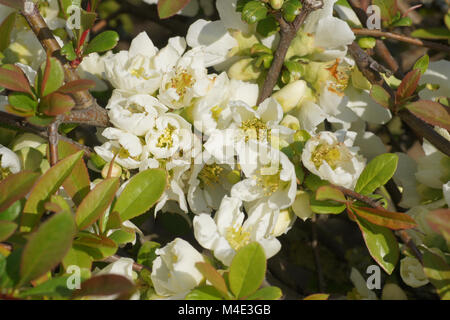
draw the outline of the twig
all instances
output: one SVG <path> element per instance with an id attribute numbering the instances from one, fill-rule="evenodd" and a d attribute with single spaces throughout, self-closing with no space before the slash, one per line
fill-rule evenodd
<path id="1" fill-rule="evenodd" d="M 382 37 L 399 41 L 419 46 L 433 49 L 450 53 L 450 46 L 445 45 L 440 43 L 434 43 L 436 42 L 422 40 L 415 38 L 399 34 L 398 33 L 386 32 L 379 30 L 373 30 L 357 28 L 352 29 L 355 35 L 360 35 L 376 37 Z"/>
<path id="2" fill-rule="evenodd" d="M 56 165 L 58 161 L 58 131 L 61 120 L 58 117 L 56 120 L 49 125 L 47 129 L 48 135 L 49 146 L 50 164 L 52 166 Z"/>
<path id="3" fill-rule="evenodd" d="M 275 15 L 280 25 L 280 41 L 278 47 L 275 52 L 273 61 L 269 70 L 266 78 L 262 87 L 260 95 L 258 99 L 258 104 L 265 100 L 266 98 L 270 97 L 279 77 L 287 52 L 292 41 L 295 37 L 299 29 L 311 12 L 312 12 L 323 7 L 323 1 L 305 0 L 301 11 L 292 24 L 287 22 L 279 15 Z"/>
<path id="4" fill-rule="evenodd" d="M 325 292 L 325 283 L 322 269 L 320 261 L 320 258 L 318 244 L 318 239 L 316 222 L 317 218 L 316 215 L 313 215 L 312 220 L 312 248 L 313 250 L 316 267 L 316 269 L 318 277 L 318 287 L 320 292 Z"/>

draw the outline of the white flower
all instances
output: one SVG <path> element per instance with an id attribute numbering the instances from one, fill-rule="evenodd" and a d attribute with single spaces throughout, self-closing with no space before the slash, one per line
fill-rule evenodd
<path id="1" fill-rule="evenodd" d="M 160 101 L 170 108 L 177 109 L 190 106 L 194 99 L 205 96 L 212 86 L 214 77 L 208 76 L 208 73 L 203 61 L 202 57 L 197 54 L 198 49 L 193 49 L 185 54 L 170 71 L 167 72 L 163 75 L 158 97 Z"/>
<path id="2" fill-rule="evenodd" d="M 338 0 L 323 0 L 324 5 L 323 8 L 315 11 L 310 14 L 306 20 L 302 31 L 306 33 L 314 35 L 314 45 L 322 49 L 322 52 L 314 54 L 315 58 L 326 61 L 338 58 L 343 58 L 347 52 L 347 45 L 351 44 L 355 39 L 355 37 L 349 26 L 346 22 L 335 17 L 333 17 L 333 9 L 334 3 Z"/>
<path id="3" fill-rule="evenodd" d="M 188 153 L 193 148 L 193 136 L 191 126 L 185 119 L 178 115 L 173 113 L 167 113 L 156 118 L 154 127 L 148 131 L 147 135 L 145 136 L 146 146 L 151 154 L 157 159 L 169 158 L 180 152 L 184 154 Z"/>
<path id="4" fill-rule="evenodd" d="M 21 163 L 19 158 L 14 152 L 0 144 L 0 178 L 2 179 L 12 173 L 14 174 L 19 172 L 21 169 Z"/>
<path id="5" fill-rule="evenodd" d="M 160 103 L 157 99 L 152 96 L 145 94 L 129 94 L 127 91 L 115 90 L 105 109 L 109 109 L 108 114 L 111 123 L 115 125 L 118 128 L 139 136 L 144 136 L 148 131 L 154 127 L 156 118 L 168 110 L 165 106 Z"/>
<path id="6" fill-rule="evenodd" d="M 106 161 L 109 162 L 117 155 L 115 162 L 128 169 L 135 169 L 139 167 L 141 161 L 140 157 L 143 151 L 142 141 L 135 135 L 113 127 L 104 129 L 102 135 L 111 141 L 106 142 L 101 146 L 94 147 L 95 152 Z"/>
<path id="7" fill-rule="evenodd" d="M 266 254 L 266 258 L 270 258 L 280 250 L 281 246 L 279 242 L 272 234 L 276 218 L 268 209 L 257 205 L 249 214 L 249 216 L 244 223 L 245 214 L 241 211 L 242 202 L 240 199 L 225 196 L 223 199 L 219 209 L 216 213 L 214 219 L 208 214 L 202 214 L 195 217 L 193 222 L 194 226 L 194 234 L 197 241 L 205 248 L 213 251 L 215 257 L 228 266 L 239 249 L 252 242 L 259 242 L 264 249 Z"/>
<path id="8" fill-rule="evenodd" d="M 447 59 L 434 62 L 430 62 L 429 66 L 427 70 L 421 78 L 419 82 L 420 85 L 426 84 L 427 85 L 424 89 L 419 92 L 420 99 L 431 100 L 435 100 L 441 97 L 450 97 L 450 63 Z"/>
<path id="9" fill-rule="evenodd" d="M 161 249 L 155 250 L 158 257 L 154 260 L 152 268 L 151 279 L 154 287 L 157 294 L 163 296 L 169 296 L 182 293 L 186 293 L 195 287 L 199 285 L 203 278 L 202 274 L 198 270 L 195 265 L 198 262 L 204 262 L 202 255 L 186 241 L 179 238 L 177 238 Z"/>
<path id="10" fill-rule="evenodd" d="M 406 257 L 401 260 L 400 265 L 400 274 L 403 280 L 407 285 L 411 287 L 416 288 L 423 286 L 429 283 L 429 281 L 423 270 L 421 263 L 415 258 L 411 257 Z"/>
<path id="11" fill-rule="evenodd" d="M 365 167 L 365 158 L 356 153 L 359 148 L 352 147 L 355 136 L 355 132 L 338 131 L 335 133 L 324 131 L 308 140 L 305 146 L 302 156 L 302 161 L 304 165 L 309 171 L 323 179 L 340 186 L 353 189 L 359 176 Z"/>
<path id="12" fill-rule="evenodd" d="M 158 50 L 145 32 L 141 32 L 132 42 L 129 51 L 121 51 L 104 59 L 105 71 L 106 77 L 115 88 L 137 93 L 154 94 L 159 88 L 161 83 L 162 73 L 174 66 L 179 58 L 185 50 L 186 44 L 184 39 L 178 37 L 169 39 L 169 43 L 165 49 L 162 49 L 158 54 Z"/>
<path id="13" fill-rule="evenodd" d="M 86 79 L 94 81 L 96 85 L 91 91 L 106 91 L 108 88 L 107 84 L 103 80 L 105 76 L 105 68 L 104 59 L 111 56 L 113 52 L 109 51 L 106 55 L 102 56 L 94 52 L 83 58 L 83 60 L 76 70 L 82 79 Z"/>
<path id="14" fill-rule="evenodd" d="M 249 202 L 261 199 L 265 199 L 270 207 L 274 209 L 285 209 L 292 205 L 295 199 L 297 186 L 294 166 L 289 160 L 285 154 L 280 151 L 260 142 L 252 141 L 248 143 L 239 143 L 236 148 L 239 159 L 239 164 L 246 179 L 234 185 L 231 190 L 231 196 Z"/>

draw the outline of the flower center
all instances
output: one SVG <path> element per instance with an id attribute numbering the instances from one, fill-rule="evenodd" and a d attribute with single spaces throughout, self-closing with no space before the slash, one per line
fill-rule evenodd
<path id="1" fill-rule="evenodd" d="M 192 76 L 192 75 L 187 72 L 187 70 L 183 69 L 178 69 L 175 76 L 171 80 L 171 87 L 174 88 L 179 96 L 183 96 L 186 92 L 186 90 L 194 85 L 195 81 Z"/>
<path id="2" fill-rule="evenodd" d="M 242 121 L 241 128 L 245 134 L 245 140 L 247 143 L 250 139 L 255 140 L 261 141 L 266 139 L 268 141 L 270 140 L 271 130 L 267 128 L 266 124 L 261 120 L 256 118 L 252 118 L 254 119 L 247 120 L 243 122 Z"/>
<path id="3" fill-rule="evenodd" d="M 198 175 L 198 179 L 200 180 L 201 184 L 200 183 L 201 188 L 203 188 L 210 185 L 219 183 L 222 173 L 223 175 L 224 168 L 221 167 L 215 163 L 213 164 L 204 166 Z"/>
<path id="4" fill-rule="evenodd" d="M 132 103 L 127 106 L 127 110 L 131 112 L 132 113 L 147 113 L 144 107 L 135 103 Z"/>
<path id="5" fill-rule="evenodd" d="M 212 108 L 211 111 L 213 119 L 217 122 L 219 121 L 220 114 L 222 113 L 223 109 L 223 108 L 219 106 L 216 106 Z"/>
<path id="6" fill-rule="evenodd" d="M 326 161 L 334 171 L 338 163 L 341 159 L 341 154 L 337 146 L 334 146 L 326 144 L 321 144 L 316 147 L 316 148 L 312 154 L 311 159 L 317 169 L 319 169 L 323 162 L 324 161 Z"/>
<path id="7" fill-rule="evenodd" d="M 171 148 L 173 145 L 173 140 L 172 135 L 176 128 L 170 124 L 168 124 L 167 128 L 162 132 L 164 133 L 160 135 L 158 139 L 158 142 L 156 146 L 159 148 Z"/>
<path id="8" fill-rule="evenodd" d="M 260 169 L 260 175 L 256 176 L 257 184 L 261 186 L 264 191 L 264 195 L 266 196 L 270 196 L 279 189 L 282 181 L 280 179 L 280 172 L 281 168 L 278 169 L 276 173 L 272 174 L 267 174 L 267 170 L 272 168 L 269 166 L 265 166 L 264 168 Z"/>
<path id="9" fill-rule="evenodd" d="M 242 227 L 237 228 L 231 227 L 227 228 L 225 237 L 226 239 L 234 250 L 237 251 L 243 247 L 250 243 L 250 233 L 249 231 L 245 231 Z"/>
<path id="10" fill-rule="evenodd" d="M 145 75 L 145 71 L 144 67 L 139 67 L 141 68 L 133 69 L 130 72 L 130 74 L 137 78 L 141 79 L 148 80 L 151 78 Z"/>

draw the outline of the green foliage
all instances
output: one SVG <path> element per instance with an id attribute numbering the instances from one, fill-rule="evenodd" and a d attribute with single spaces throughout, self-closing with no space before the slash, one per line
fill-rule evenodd
<path id="1" fill-rule="evenodd" d="M 450 300 L 450 267 L 442 257 L 436 254 L 428 249 L 425 249 L 425 253 L 423 255 L 423 268 L 424 272 L 430 281 L 436 289 L 441 299 L 446 300 Z"/>
<path id="2" fill-rule="evenodd" d="M 422 75 L 427 71 L 429 65 L 430 59 L 428 55 L 426 53 L 425 55 L 421 57 L 421 58 L 417 60 L 414 66 L 414 69 L 418 69 L 420 70 Z"/>
<path id="3" fill-rule="evenodd" d="M 170 17 L 174 15 L 185 7 L 191 0 L 161 0 L 159 1 L 158 2 L 158 12 L 160 19 L 165 19 Z"/>
<path id="4" fill-rule="evenodd" d="M 119 40 L 119 36 L 117 32 L 113 31 L 106 31 L 98 35 L 92 40 L 89 43 L 84 51 L 84 54 L 87 55 L 94 52 L 105 52 L 109 50 L 112 50 L 117 44 Z"/>
<path id="5" fill-rule="evenodd" d="M 302 3 L 298 0 L 287 0 L 283 2 L 282 10 L 283 18 L 288 22 L 293 22 L 298 14 L 300 13 L 300 9 L 302 8 Z"/>
<path id="6" fill-rule="evenodd" d="M 397 168 L 398 160 L 398 156 L 394 154 L 383 154 L 374 158 L 365 168 L 358 179 L 355 188 L 355 192 L 360 193 L 366 195 L 373 193 L 376 189 L 384 185 L 391 179 L 395 172 Z"/>
<path id="7" fill-rule="evenodd" d="M 254 0 L 247 2 L 244 6 L 242 10 L 242 20 L 250 24 L 253 24 L 258 22 L 266 18 L 268 13 L 268 9 L 264 3 L 260 1 Z"/>
<path id="8" fill-rule="evenodd" d="M 450 115 L 448 111 L 448 108 L 437 102 L 425 100 L 421 100 L 419 101 L 413 102 L 406 105 L 406 108 L 416 116 L 429 124 L 434 125 L 450 130 Z"/>
<path id="9" fill-rule="evenodd" d="M 371 89 L 370 95 L 377 103 L 386 108 L 390 107 L 392 103 L 390 94 L 382 87 L 378 85 L 373 85 Z"/>

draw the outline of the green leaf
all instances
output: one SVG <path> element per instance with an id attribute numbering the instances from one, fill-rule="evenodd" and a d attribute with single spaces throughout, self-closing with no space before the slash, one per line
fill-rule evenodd
<path id="1" fill-rule="evenodd" d="M 445 28 L 430 28 L 426 29 L 418 29 L 414 30 L 411 34 L 412 37 L 414 37 L 433 40 L 446 40 L 450 39 L 450 30 L 449 30 Z"/>
<path id="2" fill-rule="evenodd" d="M 279 25 L 276 19 L 272 16 L 268 16 L 268 17 L 259 21 L 256 29 L 258 33 L 264 37 L 267 37 L 275 33 L 279 30 Z"/>
<path id="3" fill-rule="evenodd" d="M 0 242 L 7 240 L 15 231 L 17 228 L 17 224 L 13 222 L 9 221 L 4 221 L 0 220 Z"/>
<path id="4" fill-rule="evenodd" d="M 31 87 L 27 78 L 23 72 L 20 68 L 14 65 L 3 65 L 0 69 L 0 86 L 13 91 L 23 92 L 28 94 L 33 95 Z"/>
<path id="5" fill-rule="evenodd" d="M 9 221 L 15 221 L 19 216 L 22 211 L 25 201 L 25 199 L 22 199 L 15 202 L 5 210 L 1 212 L 0 213 L 0 220 Z"/>
<path id="6" fill-rule="evenodd" d="M 219 291 L 221 295 L 225 298 L 229 297 L 228 289 L 224 279 L 217 271 L 215 268 L 208 263 L 200 262 L 199 262 L 195 264 L 197 268 L 210 283 Z"/>
<path id="7" fill-rule="evenodd" d="M 398 261 L 399 255 L 399 249 L 397 241 L 392 231 L 386 228 L 375 225 L 360 217 L 356 216 L 356 221 L 362 233 L 365 242 L 371 256 L 388 274 L 392 273 Z"/>
<path id="8" fill-rule="evenodd" d="M 40 114 L 31 117 L 28 117 L 27 120 L 30 124 L 38 126 L 45 127 L 51 124 L 55 119 L 55 117 L 53 117 L 45 115 L 38 115 Z"/>
<path id="9" fill-rule="evenodd" d="M 389 108 L 391 104 L 391 97 L 389 93 L 382 87 L 378 85 L 373 85 L 371 89 L 370 95 L 377 103 L 386 108 Z"/>
<path id="10" fill-rule="evenodd" d="M 3 37 L 0 37 L 0 52 L 2 52 L 6 49 L 7 49 L 10 44 L 11 38 L 11 34 L 16 21 L 16 13 L 14 12 L 12 13 L 6 17 L 0 25 L 0 33 Z"/>
<path id="11" fill-rule="evenodd" d="M 255 292 L 263 282 L 266 270 L 266 258 L 264 250 L 259 243 L 254 242 L 247 245 L 238 251 L 233 259 L 230 267 L 229 280 L 230 288 L 235 297 L 240 299 L 241 298 L 246 297 Z"/>
<path id="12" fill-rule="evenodd" d="M 91 256 L 93 260 L 98 261 L 103 260 L 115 254 L 118 248 L 117 244 L 112 240 L 106 237 L 102 236 L 98 236 L 90 233 L 82 232 L 77 237 L 74 242 L 74 247 L 85 252 Z"/>
<path id="13" fill-rule="evenodd" d="M 26 147 L 20 149 L 16 152 L 19 157 L 21 161 L 22 167 L 25 170 L 29 170 L 35 172 L 40 172 L 41 170 L 41 166 L 43 163 L 44 157 L 42 153 L 36 149 L 30 147 Z"/>
<path id="14" fill-rule="evenodd" d="M 72 61 L 74 61 L 77 57 L 77 55 L 73 46 L 73 43 L 71 42 L 67 42 L 61 49 L 61 54 L 67 58 L 67 60 Z"/>
<path id="15" fill-rule="evenodd" d="M 411 112 L 417 117 L 426 122 L 434 126 L 438 126 L 450 130 L 450 116 L 448 108 L 437 102 L 425 100 L 421 100 L 419 101 L 413 102 L 406 105 L 406 108 Z"/>
<path id="16" fill-rule="evenodd" d="M 260 289 L 253 294 L 249 296 L 248 296 L 246 300 L 277 300 L 281 298 L 282 296 L 282 292 L 280 288 L 272 286 L 268 287 L 265 287 L 261 289 Z"/>
<path id="17" fill-rule="evenodd" d="M 5 210 L 18 200 L 26 196 L 32 187 L 39 176 L 39 174 L 28 171 L 22 171 L 16 174 L 12 174 L 0 182 L 0 212 Z"/>
<path id="18" fill-rule="evenodd" d="M 42 98 L 56 91 L 63 85 L 64 81 L 64 69 L 62 65 L 59 60 L 53 57 L 47 57 L 47 61 L 42 65 L 39 73 L 37 78 L 38 82 L 38 87 Z"/>
<path id="19" fill-rule="evenodd" d="M 145 241 L 147 242 L 144 242 L 139 250 L 137 257 L 137 263 L 141 264 L 148 267 L 152 267 L 153 262 L 156 258 L 157 257 L 156 252 L 156 250 L 160 248 L 160 244 L 156 242 L 149 241 Z"/>
<path id="20" fill-rule="evenodd" d="M 319 187 L 327 185 L 329 185 L 329 182 L 325 180 L 319 179 L 321 178 L 313 174 L 309 174 L 305 179 L 304 184 L 305 182 L 305 186 L 312 191 L 316 191 Z"/>
<path id="21" fill-rule="evenodd" d="M 421 74 L 423 74 L 427 71 L 429 64 L 430 60 L 428 55 L 426 53 L 425 55 L 421 57 L 421 58 L 417 60 L 413 68 L 415 69 L 419 69 L 421 72 Z"/>
<path id="22" fill-rule="evenodd" d="M 373 49 L 376 45 L 376 38 L 372 37 L 360 37 L 358 40 L 358 44 L 361 48 L 366 49 Z"/>
<path id="23" fill-rule="evenodd" d="M 95 82 L 91 80 L 81 79 L 79 80 L 75 80 L 67 83 L 58 90 L 58 92 L 67 94 L 74 93 L 81 91 L 86 91 L 95 87 Z"/>
<path id="24" fill-rule="evenodd" d="M 85 197 L 79 206 L 76 212 L 76 222 L 79 229 L 82 230 L 86 229 L 99 219 L 104 213 L 108 207 L 112 202 L 118 189 L 119 185 L 119 178 L 111 178 L 103 181 L 96 185 L 94 189 Z"/>
<path id="25" fill-rule="evenodd" d="M 80 268 L 90 270 L 92 265 L 93 259 L 89 254 L 75 245 L 68 251 L 62 262 L 62 264 L 65 270 L 67 270 L 69 266 L 74 265 L 79 267 Z"/>
<path id="26" fill-rule="evenodd" d="M 381 18 L 386 21 L 390 24 L 396 16 L 398 11 L 396 0 L 373 0 L 371 4 L 378 6 L 381 10 Z"/>
<path id="27" fill-rule="evenodd" d="M 20 283 L 24 284 L 41 276 L 52 269 L 59 264 L 70 249 L 76 229 L 73 217 L 70 211 L 63 210 L 54 215 L 41 225 L 37 231 L 31 235 L 23 251 L 21 262 L 20 271 L 21 279 Z"/>
<path id="28" fill-rule="evenodd" d="M 60 2 L 62 11 L 66 17 L 67 13 L 67 11 L 69 7 L 73 6 L 77 7 L 81 7 L 81 0 L 61 0 Z"/>
<path id="29" fill-rule="evenodd" d="M 22 111 L 22 112 L 34 115 L 36 111 L 38 103 L 33 97 L 26 93 L 20 92 L 14 92 L 10 94 L 9 93 L 8 100 L 10 104 L 10 105 L 14 107 L 14 109 Z"/>
<path id="30" fill-rule="evenodd" d="M 186 6 L 191 0 L 159 0 L 157 5 L 159 18 L 161 19 L 165 19 L 170 17 L 176 14 Z"/>
<path id="31" fill-rule="evenodd" d="M 55 116 L 69 112 L 75 105 L 74 100 L 68 95 L 63 94 L 56 92 L 46 96 L 40 100 L 39 107 L 39 111 L 43 113 L 48 116 Z"/>
<path id="32" fill-rule="evenodd" d="M 412 19 L 409 17 L 401 17 L 401 15 L 399 15 L 399 18 L 394 20 L 390 25 L 390 27 L 402 27 L 411 26 L 412 24 Z"/>
<path id="33" fill-rule="evenodd" d="M 339 190 L 331 186 L 323 186 L 316 190 L 316 200 L 322 201 L 327 200 L 333 200 L 337 202 L 344 203 L 348 202 L 344 194 Z"/>
<path id="34" fill-rule="evenodd" d="M 76 205 L 80 205 L 81 202 L 84 198 L 90 191 L 90 183 L 89 174 L 86 166 L 84 160 L 79 160 L 81 161 L 76 162 L 71 174 L 66 179 L 63 184 L 64 189 L 67 193 L 72 199 Z M 63 159 L 80 151 L 80 148 L 71 143 L 61 140 L 58 143 L 58 158 Z"/>
<path id="35" fill-rule="evenodd" d="M 185 300 L 222 300 L 222 298 L 220 294 L 217 290 L 217 289 L 212 286 L 208 285 L 204 285 L 195 289 L 188 294 L 186 295 Z"/>
<path id="36" fill-rule="evenodd" d="M 124 221 L 129 220 L 146 212 L 157 202 L 163 193 L 166 187 L 166 179 L 167 179 L 165 171 L 160 169 L 148 169 L 137 174 L 131 179 L 117 200 L 112 210 L 118 212 L 123 222 Z"/>
<path id="37" fill-rule="evenodd" d="M 417 225 L 413 218 L 406 214 L 397 212 L 390 212 L 386 210 L 382 210 L 378 209 L 352 206 L 352 210 L 359 216 L 367 220 L 372 223 L 377 225 L 386 227 L 393 230 L 408 229 L 417 227 Z"/>
<path id="38" fill-rule="evenodd" d="M 371 194 L 378 188 L 384 185 L 391 179 L 395 172 L 397 168 L 398 161 L 398 157 L 396 154 L 386 153 L 376 157 L 371 161 L 369 163 L 363 171 L 358 179 L 355 189 L 355 192 L 365 195 Z"/>
<path id="39" fill-rule="evenodd" d="M 113 274 L 106 274 L 93 277 L 85 281 L 81 284 L 81 288 L 73 293 L 73 297 L 76 298 L 90 296 L 102 296 L 119 295 L 119 297 L 125 297 L 129 298 L 135 290 L 135 285 L 131 281 L 124 277 L 119 275 Z"/>
<path id="40" fill-rule="evenodd" d="M 247 3 L 245 5 L 242 11 L 242 20 L 250 24 L 253 24 L 267 17 L 268 10 L 265 4 L 259 1 L 254 0 Z"/>
<path id="41" fill-rule="evenodd" d="M 426 250 L 423 255 L 423 268 L 424 272 L 437 291 L 442 300 L 450 300 L 450 266 L 439 256 L 427 249 Z"/>
<path id="42" fill-rule="evenodd" d="M 84 51 L 84 54 L 87 55 L 91 53 L 98 52 L 105 52 L 114 48 L 115 48 L 119 40 L 119 36 L 117 32 L 113 31 L 105 31 L 96 36 L 93 40 L 91 40 Z"/>
<path id="43" fill-rule="evenodd" d="M 426 220 L 430 227 L 437 233 L 442 235 L 446 240 L 446 241 L 450 243 L 450 209 L 439 209 L 429 212 L 426 216 Z M 0 217 L 1 219 L 1 214 Z"/>
<path id="44" fill-rule="evenodd" d="M 24 211 L 22 216 L 21 225 L 21 231 L 24 232 L 30 231 L 36 224 L 45 210 L 44 205 L 59 188 L 71 172 L 78 161 L 82 158 L 83 152 L 80 151 L 60 161 L 43 175 L 35 185 L 32 190 L 25 205 Z"/>
<path id="45" fill-rule="evenodd" d="M 302 3 L 298 0 L 287 0 L 283 2 L 282 10 L 283 16 L 286 21 L 289 22 L 293 22 L 298 14 L 300 13 L 300 9 L 302 8 Z"/>
<path id="46" fill-rule="evenodd" d="M 110 236 L 109 234 L 109 239 L 113 240 L 117 245 L 121 245 L 133 242 L 136 238 L 136 233 L 134 229 L 128 228 L 124 226 L 122 226 L 122 228 L 113 232 Z"/>
<path id="47" fill-rule="evenodd" d="M 3 272 L 4 273 L 0 272 L 0 288 L 12 288 L 16 286 L 20 280 L 20 269 L 18 266 L 20 265 L 20 261 L 23 250 L 22 248 L 18 248 L 11 253 L 6 259 L 6 267 Z M 0 253 L 0 261 L 3 256 Z"/>
<path id="48" fill-rule="evenodd" d="M 316 200 L 314 196 L 311 193 L 310 198 L 310 207 L 313 212 L 319 214 L 338 214 L 342 213 L 345 209 L 346 207 L 344 204 L 338 203 L 334 201 L 322 201 Z"/>
<path id="49" fill-rule="evenodd" d="M 414 69 L 411 71 L 405 76 L 397 90 L 395 99 L 397 104 L 411 97 L 417 88 L 421 75 L 421 74 L 420 70 L 416 69 Z"/>
<path id="50" fill-rule="evenodd" d="M 67 285 L 67 281 L 69 278 L 69 276 L 63 276 L 61 277 L 53 278 L 44 282 L 36 287 L 32 288 L 20 293 L 21 298 L 33 297 L 37 297 L 44 298 L 42 297 L 62 299 L 63 298 L 69 298 L 72 294 L 72 290 L 68 289 Z"/>
<path id="51" fill-rule="evenodd" d="M 319 293 L 317 294 L 313 294 L 308 296 L 303 299 L 304 300 L 328 300 L 328 299 L 330 295 L 328 294 L 323 294 Z"/>

